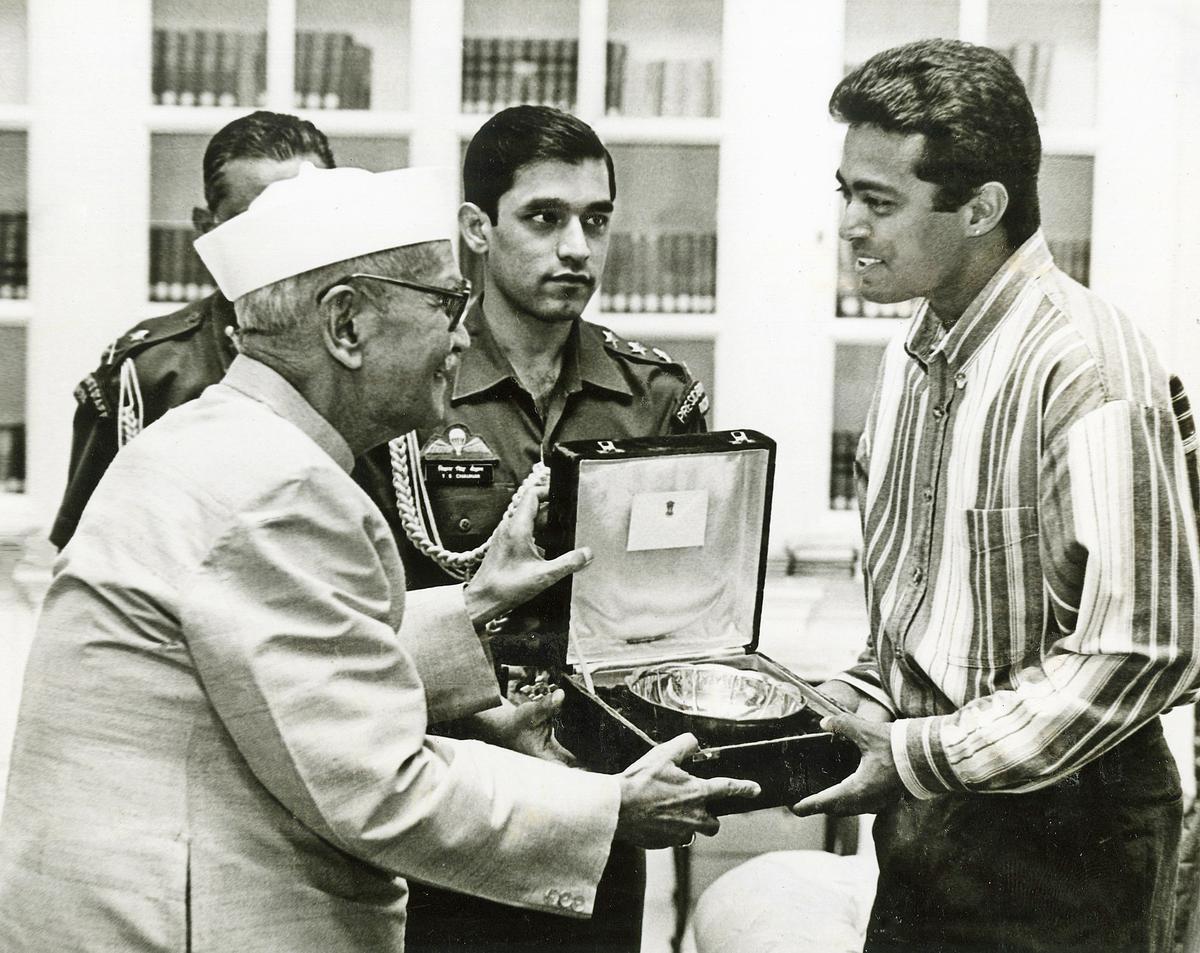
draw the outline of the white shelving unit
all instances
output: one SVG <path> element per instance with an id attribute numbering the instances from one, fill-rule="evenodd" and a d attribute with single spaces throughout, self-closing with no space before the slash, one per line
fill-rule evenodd
<path id="1" fill-rule="evenodd" d="M 617 157 L 618 227 L 708 227 L 717 234 L 716 305 L 713 314 L 592 313 L 624 335 L 652 341 L 691 361 L 715 391 L 713 426 L 755 426 L 779 441 L 772 541 L 776 551 L 801 532 L 854 538 L 854 516 L 829 509 L 829 438 L 844 409 L 834 407 L 834 394 L 865 390 L 834 379 L 836 347 L 876 345 L 899 328 L 894 320 L 834 318 L 838 205 L 833 188 L 843 130 L 826 117 L 828 96 L 847 65 L 887 45 L 927 34 L 1001 43 L 1054 42 L 1053 76 L 1043 111 L 1048 178 L 1079 180 L 1071 163 L 1086 162 L 1094 188 L 1050 214 L 1062 191 L 1046 192 L 1047 216 L 1091 237 L 1093 285 L 1143 320 L 1175 355 L 1200 350 L 1195 314 L 1200 223 L 1180 209 L 1200 207 L 1200 186 L 1188 174 L 1200 161 L 1200 81 L 1190 67 L 1191 52 L 1200 47 L 1200 13 L 1189 0 L 703 0 L 351 0 L 330 6 L 317 0 L 113 0 L 91 5 L 65 0 L 0 0 L 0 135 L 26 139 L 30 220 L 30 301 L 0 301 L 0 326 L 27 325 L 28 507 L 48 521 L 61 494 L 70 442 L 71 391 L 109 339 L 143 315 L 172 309 L 147 302 L 148 227 L 152 221 L 184 221 L 201 197 L 199 158 L 209 134 L 250 108 L 164 106 L 151 104 L 151 41 L 155 26 L 267 32 L 265 108 L 302 113 L 330 135 L 340 163 L 460 165 L 463 144 L 487 116 L 461 109 L 463 37 L 516 35 L 577 41 L 576 113 L 592 123 Z M 674 58 L 714 60 L 712 116 L 649 116 L 630 96 L 620 116 L 606 108 L 606 43 L 627 44 L 627 66 Z M 294 109 L 295 31 L 345 31 L 372 48 L 372 109 Z"/>

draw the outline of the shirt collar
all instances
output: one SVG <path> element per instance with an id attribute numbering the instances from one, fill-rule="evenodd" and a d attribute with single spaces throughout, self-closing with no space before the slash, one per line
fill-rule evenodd
<path id="1" fill-rule="evenodd" d="M 925 367 L 939 351 L 944 354 L 950 367 L 960 367 L 967 364 L 1011 310 L 1014 303 L 1028 284 L 1046 274 L 1053 266 L 1053 260 L 1043 233 L 1039 229 L 1017 249 L 996 272 L 973 300 L 956 323 L 948 331 L 944 331 L 938 317 L 924 300 L 919 307 L 905 345 L 909 354 Z"/>
<path id="2" fill-rule="evenodd" d="M 305 433 L 347 473 L 351 471 L 354 461 L 351 449 L 339 432 L 280 374 L 267 365 L 240 353 L 232 363 L 221 383 L 242 394 L 261 403 Z"/>
<path id="3" fill-rule="evenodd" d="M 481 307 L 477 307 L 466 317 L 465 326 L 471 338 L 471 347 L 460 356 L 452 397 L 453 402 L 487 391 L 508 380 L 517 382 L 516 374 L 492 333 Z M 576 319 L 565 349 L 562 376 L 563 389 L 567 393 L 580 391 L 584 383 L 626 395 L 633 394 L 619 369 L 605 351 L 603 331 L 595 325 Z"/>

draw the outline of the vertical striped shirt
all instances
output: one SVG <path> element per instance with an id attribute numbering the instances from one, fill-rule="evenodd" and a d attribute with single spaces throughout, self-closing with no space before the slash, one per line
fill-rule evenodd
<path id="1" fill-rule="evenodd" d="M 871 641 L 858 666 L 841 677 L 893 710 L 892 748 L 903 784 L 917 798 L 950 791 L 1026 791 L 1054 783 L 1112 747 L 1173 704 L 1192 696 L 1200 669 L 1196 639 L 1200 555 L 1184 450 L 1167 379 L 1147 341 L 1124 315 L 1056 268 L 1040 231 L 1015 252 L 947 332 L 926 303 L 918 309 L 909 332 L 889 346 L 856 460 Z"/>

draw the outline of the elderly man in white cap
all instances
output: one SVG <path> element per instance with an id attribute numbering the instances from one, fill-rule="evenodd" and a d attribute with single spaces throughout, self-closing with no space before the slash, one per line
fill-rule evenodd
<path id="1" fill-rule="evenodd" d="M 593 775 L 483 744 L 426 737 L 426 722 L 498 702 L 486 654 L 473 626 L 586 561 L 586 552 L 544 564 L 529 541 L 537 493 L 528 494 L 455 614 L 442 612 L 435 640 L 398 632 L 405 609 L 404 579 L 395 544 L 379 512 L 347 474 L 355 454 L 436 414 L 456 349 L 467 345 L 456 327 L 466 300 L 430 173 L 303 169 L 295 179 L 275 183 L 244 213 L 201 238 L 197 247 L 239 314 L 241 353 L 222 382 L 152 425 L 122 452 L 102 480 L 56 570 L 29 660 L 0 840 L 0 949 L 8 951 L 400 951 L 403 944 L 406 875 L 505 902 L 587 916 L 614 837 L 660 847 L 716 830 L 706 799 L 756 793 L 752 782 L 693 779 L 674 764 L 695 745 L 688 735 L 655 749 L 620 777 Z M 484 701 L 426 693 L 412 651 L 428 640 L 441 645 L 442 668 Z"/>

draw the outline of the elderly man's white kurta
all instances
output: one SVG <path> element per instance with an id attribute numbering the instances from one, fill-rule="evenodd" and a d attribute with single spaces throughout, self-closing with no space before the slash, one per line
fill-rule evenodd
<path id="1" fill-rule="evenodd" d="M 408 640 L 459 674 L 467 703 L 444 685 L 429 696 L 443 707 L 436 717 L 464 714 L 491 693 L 490 667 L 461 610 L 443 612 L 435 629 L 397 635 L 404 606 L 403 571 L 385 521 L 348 476 L 350 452 L 338 434 L 275 373 L 240 357 L 223 383 L 166 416 L 125 448 L 101 483 L 56 570 L 28 665 L 0 840 L 0 949 L 27 951 L 390 951 L 402 948 L 406 875 L 509 903 L 587 914 L 609 850 L 619 808 L 618 782 L 472 743 L 426 737 L 427 699 Z"/>

